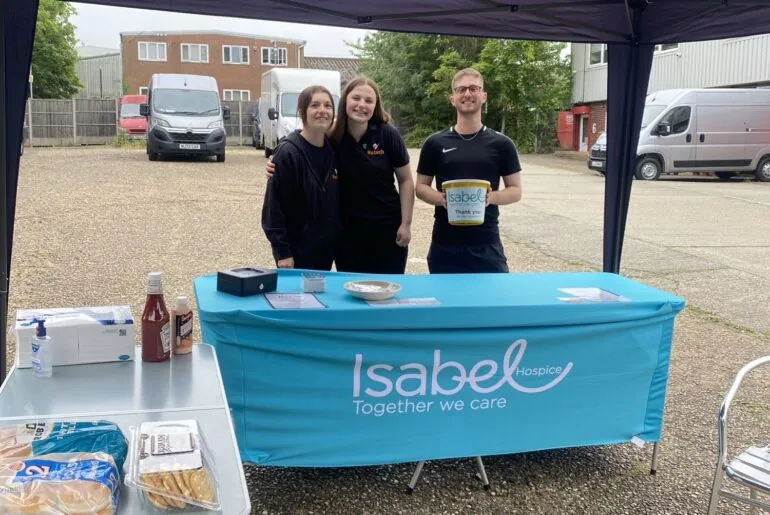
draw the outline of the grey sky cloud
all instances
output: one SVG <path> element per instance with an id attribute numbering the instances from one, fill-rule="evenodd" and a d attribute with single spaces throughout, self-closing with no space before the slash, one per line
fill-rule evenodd
<path id="1" fill-rule="evenodd" d="M 346 42 L 354 43 L 372 31 L 280 22 L 183 14 L 73 3 L 78 12 L 72 21 L 77 26 L 77 37 L 85 45 L 119 49 L 121 32 L 176 30 L 218 30 L 303 40 L 307 41 L 305 54 L 309 56 L 323 56 L 346 57 L 352 55 Z"/>

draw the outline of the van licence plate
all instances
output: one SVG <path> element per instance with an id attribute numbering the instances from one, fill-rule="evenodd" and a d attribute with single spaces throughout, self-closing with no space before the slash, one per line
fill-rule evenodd
<path id="1" fill-rule="evenodd" d="M 201 147 L 200 144 L 179 144 L 179 148 L 181 149 L 188 150 L 200 150 Z"/>
<path id="2" fill-rule="evenodd" d="M 604 165 L 603 164 L 601 161 L 591 161 L 591 165 L 594 166 L 600 167 Z"/>

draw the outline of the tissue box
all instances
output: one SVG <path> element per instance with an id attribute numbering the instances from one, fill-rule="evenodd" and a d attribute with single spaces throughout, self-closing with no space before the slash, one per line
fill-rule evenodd
<path id="1" fill-rule="evenodd" d="M 31 368 L 31 344 L 36 328 L 35 318 L 44 318 L 47 334 L 51 338 L 53 366 L 119 361 L 129 361 L 134 359 L 136 328 L 130 306 L 102 306 L 90 307 L 39 309 L 27 309 L 17 311 L 15 328 L 17 340 L 16 368 Z"/>
<path id="2" fill-rule="evenodd" d="M 277 289 L 277 271 L 261 269 L 254 267 L 240 267 L 219 271 L 217 275 L 217 290 L 221 292 L 243 297 L 273 292 Z"/>

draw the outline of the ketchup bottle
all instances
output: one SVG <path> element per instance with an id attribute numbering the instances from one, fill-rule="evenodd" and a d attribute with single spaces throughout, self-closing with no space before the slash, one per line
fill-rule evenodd
<path id="1" fill-rule="evenodd" d="M 158 272 L 148 273 L 147 299 L 142 317 L 141 337 L 142 341 L 142 361 L 161 362 L 169 359 L 171 352 L 171 339 L 170 316 L 164 301 L 162 283 L 162 274 Z"/>

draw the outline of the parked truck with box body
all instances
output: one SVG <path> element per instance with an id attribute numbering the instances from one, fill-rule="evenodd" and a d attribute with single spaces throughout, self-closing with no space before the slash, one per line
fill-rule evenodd
<path id="1" fill-rule="evenodd" d="M 333 96 L 335 111 L 339 103 L 341 84 L 341 74 L 337 71 L 310 69 L 274 68 L 262 74 L 260 111 L 262 136 L 266 157 L 270 156 L 280 141 L 293 131 L 301 128 L 302 124 L 297 112 L 298 98 L 303 89 L 312 85 L 321 85 L 329 89 Z"/>

